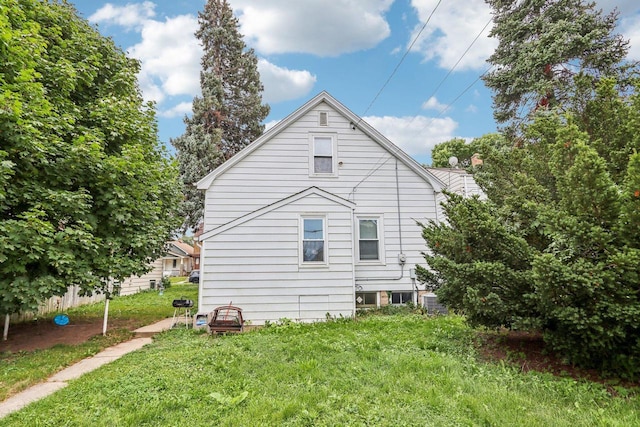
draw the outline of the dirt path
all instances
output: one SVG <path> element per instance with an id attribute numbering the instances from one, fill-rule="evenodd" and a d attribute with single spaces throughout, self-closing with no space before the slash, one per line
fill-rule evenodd
<path id="1" fill-rule="evenodd" d="M 8 341 L 0 341 L 0 352 L 11 351 L 11 352 L 30 351 L 49 348 L 59 344 L 73 345 L 82 343 L 97 335 L 102 334 L 103 323 L 102 319 L 76 322 L 72 319 L 67 326 L 57 326 L 49 319 L 38 319 L 40 320 L 21 323 L 10 324 L 8 337 Z M 123 328 L 134 329 L 142 325 L 134 320 L 114 320 L 109 322 L 107 331 Z"/>

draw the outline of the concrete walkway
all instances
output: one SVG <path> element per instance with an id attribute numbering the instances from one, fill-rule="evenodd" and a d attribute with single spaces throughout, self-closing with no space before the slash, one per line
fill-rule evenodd
<path id="1" fill-rule="evenodd" d="M 128 353 L 135 351 L 152 342 L 152 335 L 170 329 L 173 322 L 173 318 L 167 318 L 154 324 L 142 327 L 134 331 L 137 337 L 129 341 L 121 343 L 106 349 L 92 357 L 83 360 L 58 372 L 42 383 L 31 387 L 15 395 L 0 403 L 0 419 L 11 413 L 19 410 L 33 402 L 50 395 L 67 386 L 69 381 L 79 378 L 83 375 L 117 359 Z"/>

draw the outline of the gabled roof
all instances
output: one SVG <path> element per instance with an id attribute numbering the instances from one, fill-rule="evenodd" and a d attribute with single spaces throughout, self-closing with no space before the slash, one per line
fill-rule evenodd
<path id="1" fill-rule="evenodd" d="M 189 256 L 193 255 L 194 251 L 193 247 L 190 245 L 181 241 L 175 240 L 177 241 L 172 241 L 168 242 L 170 246 L 167 251 L 175 255 L 184 256 Z"/>
<path id="2" fill-rule="evenodd" d="M 316 195 L 332 201 L 343 206 L 350 209 L 354 209 L 356 205 L 352 202 L 341 197 L 316 187 L 310 187 L 302 191 L 289 196 L 238 218 L 211 230 L 204 232 L 201 236 L 201 242 L 211 237 L 235 227 L 274 210 L 311 195 Z"/>
<path id="3" fill-rule="evenodd" d="M 433 186 L 435 192 L 439 192 L 445 187 L 442 182 L 389 140 L 334 98 L 324 90 L 274 126 L 231 158 L 197 182 L 197 189 L 207 190 L 215 179 L 241 161 L 251 153 L 285 129 L 320 104 L 325 103 L 344 116 L 355 126 L 399 160 Z"/>

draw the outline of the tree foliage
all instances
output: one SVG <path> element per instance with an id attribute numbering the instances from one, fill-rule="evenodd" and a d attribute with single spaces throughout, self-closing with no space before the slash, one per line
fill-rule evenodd
<path id="1" fill-rule="evenodd" d="M 595 117 L 608 117 L 592 135 L 593 121 L 587 126 L 569 114 L 546 113 L 538 115 L 525 129 L 517 144 L 484 144 L 481 153 L 485 164 L 474 176 L 488 196 L 488 201 L 451 196 L 445 207 L 449 223 L 425 225 L 422 233 L 432 251 L 425 256 L 431 270 L 419 269 L 421 280 L 440 286 L 439 295 L 446 304 L 465 312 L 472 325 L 542 330 L 549 346 L 580 365 L 632 374 L 640 373 L 640 294 L 640 263 L 640 154 L 640 95 L 626 97 L 617 93 L 615 81 L 603 79 L 587 108 Z M 603 149 L 601 135 L 607 134 L 612 150 Z"/>
<path id="2" fill-rule="evenodd" d="M 489 1 L 496 12 L 495 32 L 501 43 L 491 60 L 499 66 L 487 81 L 495 92 L 496 117 L 502 122 L 523 119 L 497 135 L 489 135 L 474 141 L 484 163 L 473 175 L 487 197 L 487 201 L 451 195 L 444 206 L 448 223 L 424 225 L 422 233 L 430 249 L 425 255 L 429 269 L 418 268 L 419 279 L 433 286 L 444 303 L 465 313 L 469 322 L 475 325 L 542 331 L 547 345 L 575 364 L 637 377 L 640 372 L 640 237 L 640 104 L 639 85 L 630 86 L 628 78 L 637 72 L 637 64 L 622 62 L 628 44 L 612 33 L 616 15 L 604 17 L 589 4 L 574 0 L 536 1 Z M 545 105 L 538 104 L 539 97 L 547 97 Z"/>
<path id="3" fill-rule="evenodd" d="M 0 312 L 11 313 L 34 308 L 45 298 L 65 293 L 69 285 L 79 285 L 84 292 L 105 291 L 109 278 L 120 279 L 147 270 L 149 261 L 161 255 L 164 243 L 175 225 L 175 206 L 178 200 L 177 168 L 167 158 L 158 141 L 153 105 L 144 105 L 135 78 L 138 65 L 82 19 L 70 5 L 36 0 L 0 0 L 0 176 Z"/>
<path id="4" fill-rule="evenodd" d="M 629 64 L 624 63 L 629 43 L 613 31 L 618 17 L 616 12 L 606 15 L 595 9 L 595 3 L 582 0 L 485 0 L 494 9 L 494 26 L 490 34 L 498 39 L 499 45 L 488 61 L 495 67 L 483 77 L 486 86 L 494 91 L 494 116 L 498 123 L 513 125 L 526 120 L 535 109 L 559 107 L 567 108 L 573 105 L 570 101 L 576 91 L 575 76 L 581 76 L 589 80 L 591 87 L 602 76 L 615 77 L 617 82 L 623 87 L 629 83 Z"/>
<path id="5" fill-rule="evenodd" d="M 239 24 L 227 0 L 208 0 L 199 17 L 200 27 L 196 34 L 204 49 L 200 79 L 202 96 L 193 98 L 193 116 L 185 118 L 186 129 L 183 135 L 173 140 L 180 166 L 180 173 L 184 186 L 183 212 L 185 217 L 184 228 L 195 228 L 202 218 L 204 195 L 194 187 L 195 183 L 262 134 L 264 127 L 261 122 L 269 114 L 269 107 L 262 104 L 262 86 L 257 69 L 257 58 L 253 49 L 247 49 L 238 30 Z"/>
<path id="6" fill-rule="evenodd" d="M 473 141 L 469 142 L 461 138 L 453 138 L 453 139 L 437 144 L 434 147 L 431 154 L 432 158 L 432 167 L 442 167 L 446 168 L 451 167 L 448 160 L 452 157 L 456 157 L 458 161 L 458 167 L 465 168 L 471 166 L 471 158 L 477 151 Z"/>

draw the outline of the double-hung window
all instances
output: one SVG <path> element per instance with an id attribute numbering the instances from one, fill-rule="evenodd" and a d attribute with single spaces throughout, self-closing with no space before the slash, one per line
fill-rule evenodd
<path id="1" fill-rule="evenodd" d="M 301 217 L 301 242 L 302 264 L 326 264 L 327 257 L 326 248 L 326 218 L 322 216 Z"/>
<path id="2" fill-rule="evenodd" d="M 310 143 L 310 175 L 315 176 L 336 176 L 336 140 L 335 135 L 329 134 L 318 134 L 316 135 L 312 135 Z"/>
<path id="3" fill-rule="evenodd" d="M 380 218 L 359 218 L 358 222 L 359 256 L 359 261 L 381 261 L 380 223 Z"/>

